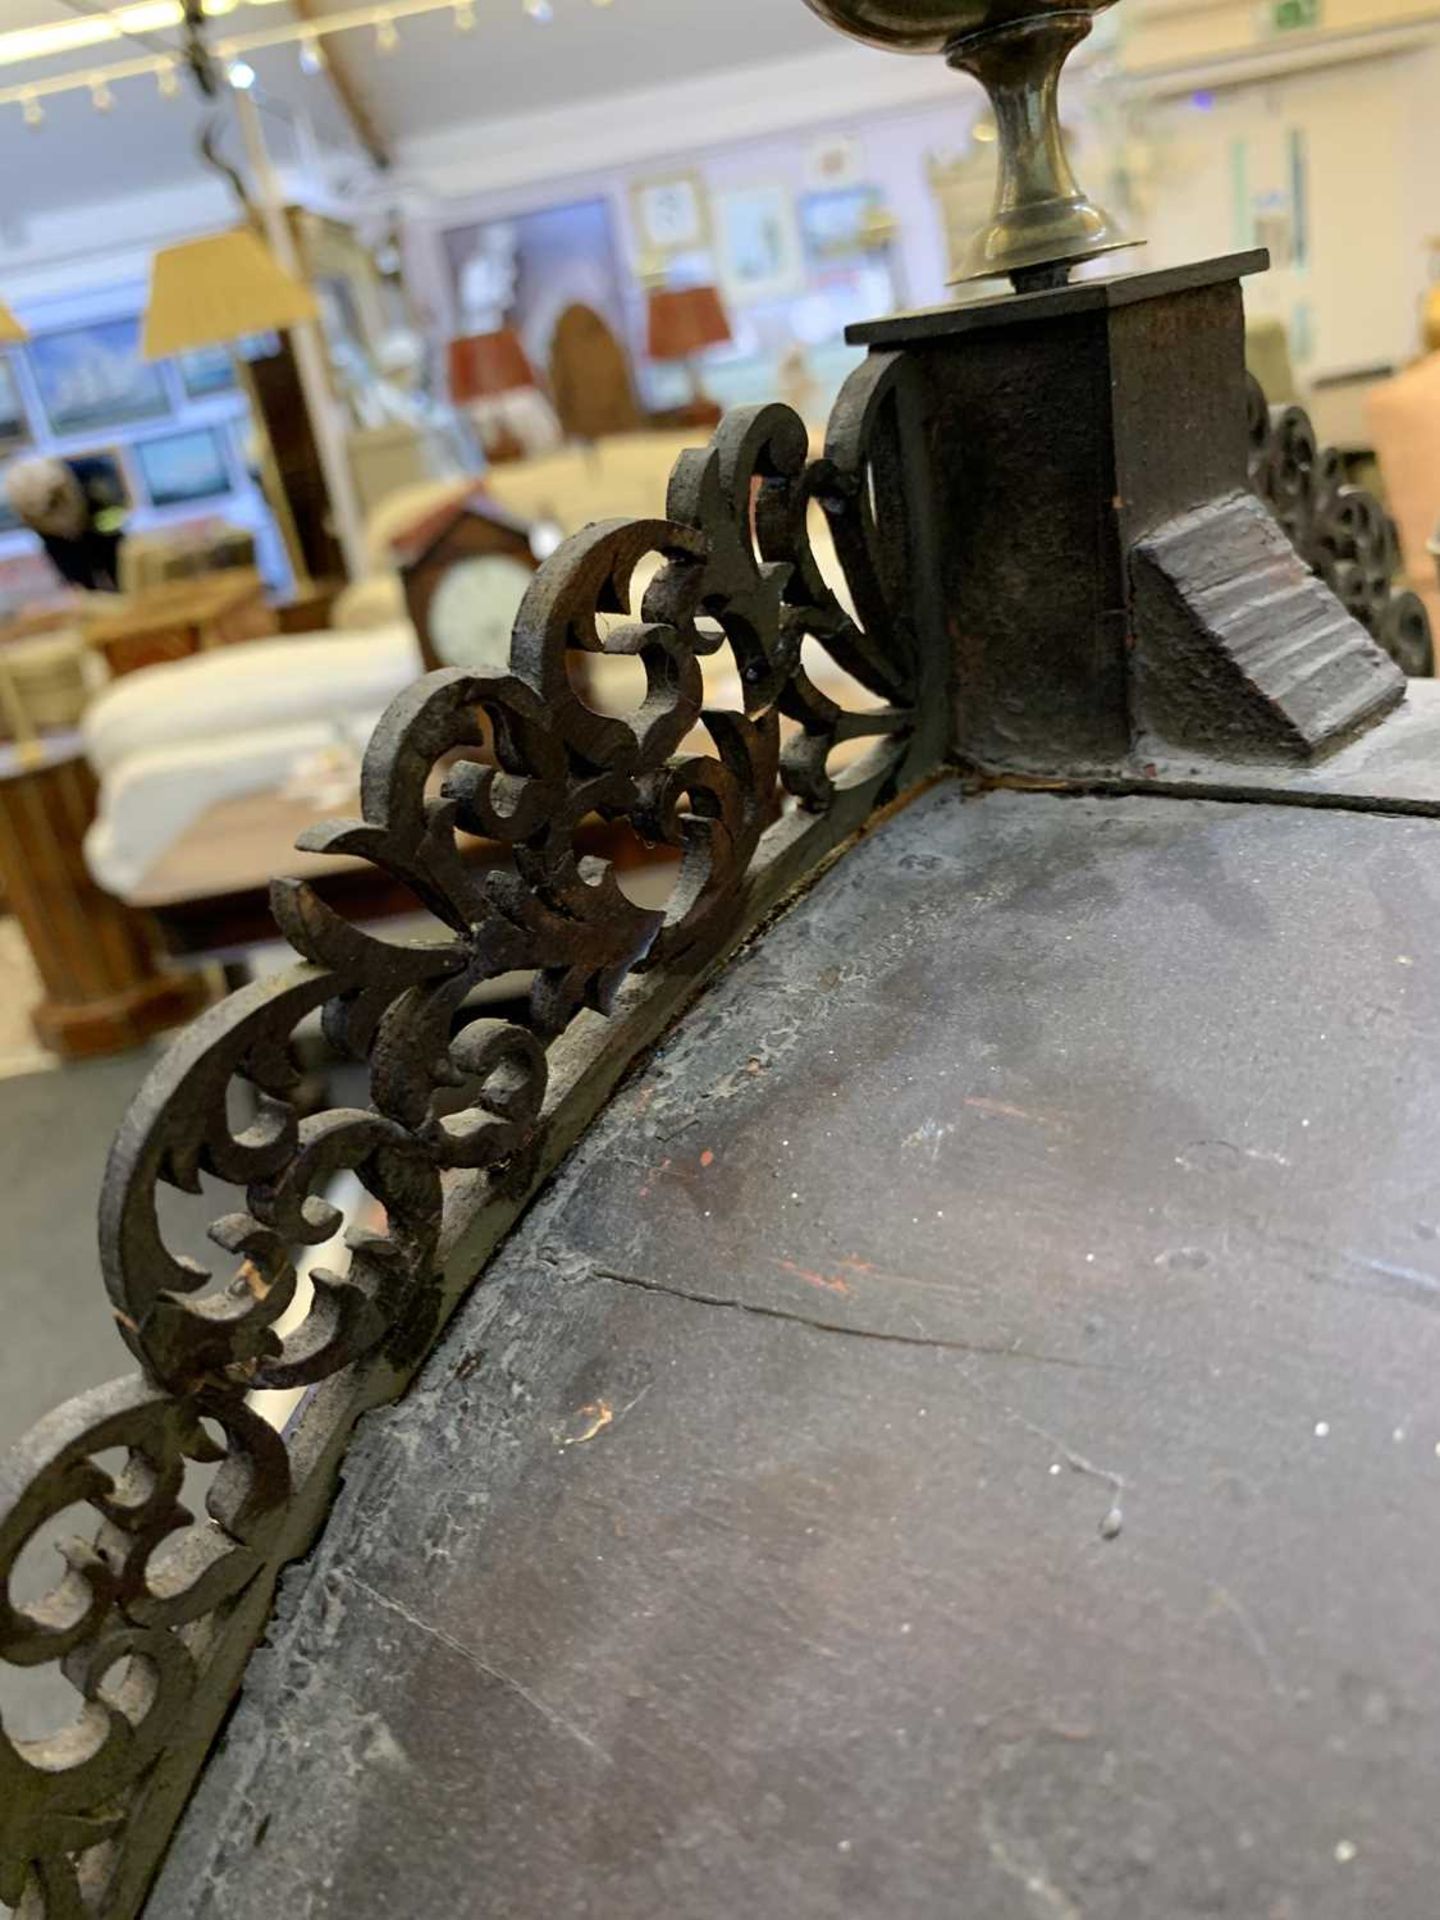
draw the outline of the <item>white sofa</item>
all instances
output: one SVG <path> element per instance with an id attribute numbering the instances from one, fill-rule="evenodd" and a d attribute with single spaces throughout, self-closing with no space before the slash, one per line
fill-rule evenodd
<path id="1" fill-rule="evenodd" d="M 253 642 L 138 671 L 113 682 L 91 705 L 82 724 L 86 750 L 100 783 L 100 809 L 84 843 L 87 863 L 99 885 L 125 899 L 153 864 L 196 818 L 217 802 L 282 783 L 301 759 L 342 740 L 362 750 L 385 706 L 421 671 L 417 641 L 408 622 L 350 634 L 323 634 Z"/>
<path id="2" fill-rule="evenodd" d="M 385 707 L 420 671 L 419 648 L 394 574 L 383 570 L 391 538 L 449 497 L 460 497 L 476 484 L 474 476 L 403 489 L 372 513 L 367 536 L 376 573 L 343 595 L 335 614 L 338 632 L 249 643 L 131 674 L 112 684 L 92 703 L 83 725 L 87 751 L 100 783 L 99 813 L 86 841 L 87 863 L 100 886 L 126 899 L 175 840 L 215 803 L 284 784 L 301 760 L 341 741 L 362 749 Z M 680 451 L 701 435 L 666 433 L 628 436 L 492 470 L 485 484 L 504 508 L 525 519 L 552 519 L 567 533 L 601 517 L 662 517 L 669 474 Z M 590 657 L 590 696 L 601 710 L 624 714 L 643 700 L 643 671 L 635 660 Z M 723 707 L 741 704 L 727 651 L 703 663 L 712 701 Z M 842 700 L 847 696 L 829 662 L 817 662 L 817 678 Z M 828 537 L 822 529 L 816 552 L 828 572 L 834 564 Z"/>

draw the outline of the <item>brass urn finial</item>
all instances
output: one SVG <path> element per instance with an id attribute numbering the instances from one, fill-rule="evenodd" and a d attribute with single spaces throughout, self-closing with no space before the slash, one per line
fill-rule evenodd
<path id="1" fill-rule="evenodd" d="M 807 0 L 807 4 L 833 27 L 870 44 L 896 51 L 942 54 L 951 66 L 970 73 L 984 85 L 992 102 L 999 135 L 1000 169 L 992 220 L 969 241 L 958 281 L 1008 275 L 1019 292 L 1064 283 L 1075 264 L 1131 244 L 1108 214 L 1081 192 L 1066 152 L 1058 114 L 1058 81 L 1065 61 L 1112 0 Z"/>

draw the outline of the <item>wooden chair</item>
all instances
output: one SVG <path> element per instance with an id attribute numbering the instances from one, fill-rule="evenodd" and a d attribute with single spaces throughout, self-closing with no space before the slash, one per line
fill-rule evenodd
<path id="1" fill-rule="evenodd" d="M 647 423 L 636 395 L 630 358 L 603 316 L 586 304 L 574 303 L 561 314 L 552 338 L 549 368 L 551 397 L 568 438 L 590 441 L 609 435 L 638 431 Z"/>

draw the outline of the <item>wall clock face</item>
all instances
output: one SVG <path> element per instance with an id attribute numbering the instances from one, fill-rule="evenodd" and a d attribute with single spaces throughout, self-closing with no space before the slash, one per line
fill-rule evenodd
<path id="1" fill-rule="evenodd" d="M 449 568 L 436 590 L 428 612 L 429 637 L 434 654 L 444 665 L 498 671 L 508 669 L 512 629 L 521 603 L 534 577 L 532 569 L 516 559 L 502 555 L 485 555 L 457 562 Z"/>

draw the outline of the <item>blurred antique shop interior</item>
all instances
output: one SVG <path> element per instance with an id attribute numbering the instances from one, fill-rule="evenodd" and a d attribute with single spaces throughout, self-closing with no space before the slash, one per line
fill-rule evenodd
<path id="1" fill-rule="evenodd" d="M 107 1315 L 93 1307 L 94 1197 L 108 1137 L 153 1061 L 224 988 L 278 964 L 269 879 L 301 875 L 350 916 L 405 919 L 405 891 L 342 852 L 294 849 L 308 824 L 355 812 L 361 753 L 379 714 L 429 666 L 503 666 L 515 613 L 545 555 L 590 521 L 663 514 L 670 469 L 731 408 L 776 397 L 799 411 L 818 448 L 836 391 L 866 350 L 845 340 L 854 322 L 952 301 L 960 253 L 994 194 L 997 126 L 982 88 L 939 60 L 886 58 L 838 36 L 795 0 L 203 0 L 4 0 L 0 37 L 0 1126 L 9 1230 L 0 1440 L 7 1443 L 59 1397 L 113 1371 Z M 1273 405 L 1302 404 L 1349 477 L 1377 490 L 1396 524 L 1395 572 L 1440 616 L 1434 540 L 1440 509 L 1440 7 L 1427 0 L 1127 0 L 1101 17 L 1066 69 L 1061 117 L 1086 185 L 1146 247 L 1150 268 L 1267 247 L 1272 270 L 1247 279 L 1247 354 Z M 597 839 L 635 899 L 672 884 L 664 850 Z M 639 663 L 592 655 L 586 697 L 613 713 L 635 706 Z"/>

